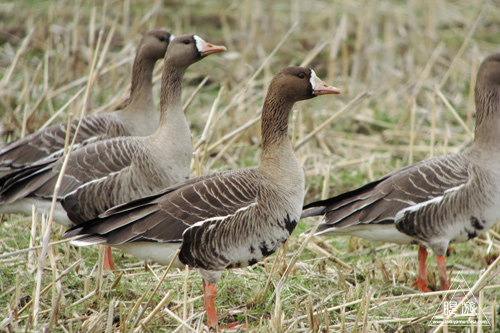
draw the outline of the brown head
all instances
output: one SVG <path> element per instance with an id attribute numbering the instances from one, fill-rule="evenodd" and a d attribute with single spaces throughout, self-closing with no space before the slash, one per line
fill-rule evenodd
<path id="1" fill-rule="evenodd" d="M 209 43 L 205 41 L 197 35 L 183 35 L 174 38 L 170 43 L 165 59 L 165 61 L 172 65 L 185 68 L 194 63 L 211 54 L 221 52 L 226 50 L 225 46 L 220 46 Z"/>
<path id="2" fill-rule="evenodd" d="M 271 81 L 264 104 L 262 116 L 262 137 L 264 150 L 271 143 L 287 137 L 288 125 L 288 118 L 294 103 L 300 101 L 310 99 L 319 95 L 334 94 L 340 94 L 340 90 L 327 84 L 318 78 L 312 69 L 304 67 L 287 67 L 278 72 Z"/>
<path id="3" fill-rule="evenodd" d="M 500 118 L 498 112 L 500 112 L 500 53 L 495 53 L 485 58 L 478 71 L 475 90 L 476 112 L 476 126 L 475 135 L 476 141 L 484 142 L 487 146 L 492 141 L 498 140 L 496 133 L 500 131 Z"/>
<path id="4" fill-rule="evenodd" d="M 477 78 L 476 89 L 493 89 L 497 90 L 500 86 L 500 53 L 496 53 L 491 55 L 490 55 L 484 59 L 478 71 Z"/>
<path id="5" fill-rule="evenodd" d="M 276 74 L 271 82 L 268 92 L 273 93 L 279 91 L 279 95 L 284 99 L 293 103 L 299 101 L 313 98 L 319 95 L 330 94 L 340 94 L 340 90 L 327 84 L 318 78 L 312 69 L 304 67 L 288 67 L 283 69 Z"/>
<path id="6" fill-rule="evenodd" d="M 174 37 L 172 34 L 164 30 L 151 30 L 145 34 L 140 43 L 137 50 L 137 55 L 142 58 L 148 59 L 155 62 L 159 59 L 163 58 L 169 44 Z"/>

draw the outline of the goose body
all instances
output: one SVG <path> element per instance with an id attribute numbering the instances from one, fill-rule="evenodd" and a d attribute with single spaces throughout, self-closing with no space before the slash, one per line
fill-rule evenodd
<path id="1" fill-rule="evenodd" d="M 216 173 L 188 180 L 153 195 L 112 208 L 97 219 L 83 223 L 70 229 L 65 237 L 80 235 L 74 242 L 80 245 L 103 243 L 120 248 L 143 259 L 154 260 L 163 264 L 168 264 L 179 247 L 180 251 L 176 265 L 185 264 L 198 269 L 204 281 L 205 301 L 209 326 L 216 326 L 215 304 L 216 284 L 224 269 L 242 267 L 254 264 L 273 253 L 287 240 L 294 229 L 300 216 L 304 192 L 304 172 L 293 151 L 288 136 L 288 119 L 293 104 L 297 101 L 308 99 L 317 95 L 339 93 L 338 89 L 327 85 L 318 78 L 310 68 L 290 67 L 279 72 L 272 80 L 264 103 L 262 117 L 262 142 L 263 152 L 258 167 Z"/>
<path id="2" fill-rule="evenodd" d="M 189 170 L 192 152 L 190 130 L 182 108 L 181 92 L 183 75 L 188 67 L 208 55 L 223 51 L 226 47 L 209 44 L 196 35 L 185 35 L 172 39 L 166 55 L 162 78 L 160 119 L 158 129 L 152 135 L 145 137 L 122 137 L 106 140 L 85 146 L 71 153 L 59 190 L 54 217 L 55 221 L 66 226 L 70 226 L 96 217 L 111 207 L 158 191 L 166 187 L 189 178 Z M 30 214 L 34 203 L 41 212 L 49 212 L 55 186 L 64 162 L 64 156 L 53 162 L 39 163 L 3 177 L 0 181 L 2 188 L 0 192 L 0 213 L 21 213 Z M 114 269 L 111 251 L 107 247 L 105 257 L 105 269 Z"/>
<path id="3" fill-rule="evenodd" d="M 77 146 L 81 146 L 98 141 L 121 136 L 146 136 L 155 132 L 158 126 L 159 116 L 152 95 L 152 74 L 156 61 L 164 57 L 168 44 L 174 35 L 162 30 L 151 30 L 143 37 L 137 49 L 132 71 L 131 91 L 128 105 L 122 110 L 101 114 L 88 116 L 83 118 L 75 142 Z M 63 155 L 68 124 L 63 122 L 34 133 L 24 138 L 5 145 L 0 148 L 0 177 L 13 171 L 21 169 L 45 158 L 56 158 Z M 70 141 L 78 125 L 79 119 L 73 119 L 70 125 Z"/>
<path id="4" fill-rule="evenodd" d="M 419 271 L 416 283 L 419 290 L 428 291 L 425 270 L 426 248 L 431 248 L 437 258 L 439 275 L 442 289 L 450 289 L 446 271 L 446 262 L 444 258 L 449 243 L 466 241 L 484 233 L 494 225 L 500 217 L 500 168 L 500 150 L 498 146 L 500 138 L 500 54 L 494 54 L 485 59 L 478 72 L 476 91 L 476 122 L 475 139 L 471 147 L 460 153 L 428 159 L 395 171 L 358 189 L 341 194 L 335 197 L 306 205 L 301 217 L 323 215 L 324 219 L 315 233 L 325 235 L 353 235 L 374 241 L 378 241 L 420 245 L 419 252 Z"/>

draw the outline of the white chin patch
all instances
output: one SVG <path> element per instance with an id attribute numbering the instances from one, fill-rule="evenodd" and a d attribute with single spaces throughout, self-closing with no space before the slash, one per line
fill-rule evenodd
<path id="1" fill-rule="evenodd" d="M 199 52 L 201 52 L 204 48 L 204 46 L 206 43 L 203 39 L 196 35 L 193 36 L 193 37 L 196 42 L 196 46 Z"/>

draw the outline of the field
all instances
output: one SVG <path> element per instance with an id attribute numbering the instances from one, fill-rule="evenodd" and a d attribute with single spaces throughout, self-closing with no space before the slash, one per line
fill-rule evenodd
<path id="1" fill-rule="evenodd" d="M 51 1 L 11 0 L 0 3 L 0 130 L 2 143 L 22 137 L 45 125 L 80 116 L 84 105 L 88 105 L 87 114 L 117 109 L 124 106 L 129 92 L 130 72 L 136 45 L 144 33 L 153 28 L 164 28 L 177 35 L 194 32 L 209 42 L 226 45 L 229 51 L 209 57 L 188 69 L 183 84 L 183 98 L 196 149 L 191 176 L 256 165 L 260 157 L 260 129 L 258 119 L 266 89 L 274 73 L 291 64 L 312 67 L 320 78 L 342 90 L 342 94 L 297 103 L 290 121 L 290 134 L 306 175 L 306 203 L 354 189 L 389 172 L 422 159 L 463 150 L 472 142 L 474 129 L 474 88 L 477 69 L 483 58 L 500 49 L 500 8 L 497 1 L 469 0 L 374 1 L 351 0 L 337 1 L 186 0 L 182 1 Z M 221 326 L 236 322 L 245 325 L 244 332 L 426 332 L 431 330 L 485 332 L 499 331 L 500 269 L 495 260 L 500 253 L 500 229 L 499 224 L 484 237 L 449 247 L 448 272 L 459 297 L 473 287 L 480 316 L 493 326 L 474 325 L 441 327 L 431 326 L 431 319 L 444 311 L 442 292 L 419 294 L 411 284 L 417 273 L 417 247 L 371 242 L 352 237 L 314 237 L 308 240 L 300 234 L 316 223 L 317 219 L 303 219 L 285 247 L 272 257 L 249 268 L 226 271 L 221 280 L 216 304 Z M 167 267 L 141 262 L 128 255 L 115 251 L 116 272 L 101 271 L 99 247 L 77 248 L 60 239 L 65 228 L 47 222 L 46 217 L 10 215 L 0 221 L 0 332 L 206 332 L 201 279 L 196 271 L 170 271 L 162 281 Z M 428 256 L 428 277 L 431 289 L 438 290 L 435 258 Z M 156 64 L 154 94 L 158 104 L 162 64 Z"/>

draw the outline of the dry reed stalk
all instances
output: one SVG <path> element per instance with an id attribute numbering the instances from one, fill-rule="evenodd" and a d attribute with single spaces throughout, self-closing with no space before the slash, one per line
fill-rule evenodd
<path id="1" fill-rule="evenodd" d="M 41 126 L 39 130 L 43 130 L 52 124 L 52 122 L 64 112 L 68 106 L 76 100 L 86 88 L 84 87 L 83 87 L 74 94 L 60 109 L 56 112 Z"/>
<path id="2" fill-rule="evenodd" d="M 226 108 L 227 110 L 230 108 L 245 94 L 247 89 L 253 84 L 256 78 L 265 67 L 271 59 L 281 47 L 288 38 L 293 31 L 299 26 L 298 22 L 295 22 L 289 29 L 285 35 L 284 35 L 280 41 L 271 52 L 264 60 L 259 67 L 249 79 L 241 86 L 236 86 L 229 94 L 234 96 L 231 101 L 229 105 L 222 111 L 222 115 L 226 113 Z M 234 91 L 238 91 L 237 93 Z"/>
<path id="3" fill-rule="evenodd" d="M 371 95 L 371 92 L 364 92 L 359 94 L 347 104 L 325 121 L 314 129 L 314 130 L 296 144 L 296 148 L 297 150 L 314 136 L 321 131 L 344 113 L 352 108 L 358 102 L 362 99 Z"/>
<path id="4" fill-rule="evenodd" d="M 167 293 L 157 306 L 153 310 L 148 317 L 146 317 L 134 331 L 135 332 L 140 332 L 141 329 L 145 329 L 147 325 L 161 309 L 170 299 L 174 291 L 170 290 Z M 196 330 L 194 329 L 174 313 L 167 308 L 164 308 L 163 311 L 164 311 L 170 316 L 190 331 L 196 332 Z"/>
<path id="5" fill-rule="evenodd" d="M 0 259 L 2 259 L 21 254 L 28 252 L 32 252 L 36 250 L 40 249 L 44 246 L 42 245 L 38 245 L 34 246 L 30 246 L 29 248 L 27 248 L 16 251 L 11 252 L 0 255 Z M 67 243 L 71 241 L 71 239 L 65 239 L 63 240 L 55 241 L 49 243 L 49 246 L 52 246 L 60 244 Z M 33 219 L 38 222 L 38 217 L 33 217 Z"/>
<path id="6" fill-rule="evenodd" d="M 303 67 L 307 67 L 316 57 L 328 44 L 328 42 L 320 40 L 300 64 L 299 66 Z"/>
<path id="7" fill-rule="evenodd" d="M 261 115 L 259 113 L 259 115 L 252 119 L 248 121 L 247 122 L 236 129 L 227 134 L 210 146 L 209 145 L 208 151 L 210 152 L 226 141 L 229 140 L 252 126 L 256 123 L 261 119 Z M 229 144 L 226 146 L 230 146 Z"/>
<path id="8" fill-rule="evenodd" d="M 282 321 L 284 318 L 284 314 L 282 308 L 281 296 L 281 292 L 282 286 L 278 285 L 277 285 L 275 289 L 275 295 L 274 310 L 271 316 L 270 322 L 272 327 L 273 331 L 278 333 L 282 332 Z"/>
<path id="9" fill-rule="evenodd" d="M 19 49 L 18 49 L 9 69 L 0 82 L 0 89 L 3 89 L 8 82 L 10 81 L 12 76 L 21 56 L 27 49 L 32 37 L 35 30 L 34 26 L 30 30 L 26 36 L 23 40 L 21 45 Z"/>
<path id="10" fill-rule="evenodd" d="M 167 267 L 162 277 L 153 291 L 148 301 L 140 313 L 136 318 L 132 326 L 137 326 L 137 325 L 144 314 L 146 310 L 150 305 L 154 297 L 162 284 L 173 265 L 177 257 L 180 252 L 179 248 L 174 255 L 170 263 Z M 128 320 L 126 321 L 131 321 L 132 315 L 136 312 L 139 305 L 142 304 L 142 301 L 149 292 L 150 288 L 147 293 L 144 293 L 143 297 L 142 297 L 140 302 L 137 302 L 134 310 L 129 313 Z"/>
<path id="11" fill-rule="evenodd" d="M 206 76 L 198 85 L 196 88 L 185 103 L 184 102 L 183 109 L 185 113 L 186 111 L 186 110 L 192 102 L 194 98 L 198 93 L 204 85 L 205 85 L 209 78 L 209 76 Z"/>
<path id="12" fill-rule="evenodd" d="M 415 137 L 415 112 L 416 102 L 414 98 L 410 104 L 410 136 L 409 134 L 410 140 L 408 150 L 409 157 L 408 159 L 408 163 L 409 165 L 413 164 L 413 149 Z"/>
<path id="13" fill-rule="evenodd" d="M 188 313 L 187 305 L 188 303 L 188 295 L 187 291 L 188 287 L 189 269 L 189 268 L 186 264 L 184 269 L 185 273 L 184 285 L 183 306 L 183 316 L 182 318 L 184 322 L 186 322 Z"/>
<path id="14" fill-rule="evenodd" d="M 326 258 L 334 263 L 339 265 L 346 269 L 350 270 L 354 269 L 350 265 L 339 259 L 335 257 L 327 251 L 323 249 L 317 245 L 313 242 L 309 242 L 307 246 L 307 248 L 316 253 Z"/>
<path id="15" fill-rule="evenodd" d="M 448 100 L 442 93 L 439 89 L 434 90 L 436 93 L 451 112 L 455 118 L 459 123 L 468 135 L 470 139 L 474 139 L 474 134 L 463 120 L 458 113 L 453 107 Z"/>
<path id="16" fill-rule="evenodd" d="M 474 294 L 484 289 L 486 284 L 492 279 L 500 273 L 500 267 L 496 267 L 500 264 L 500 256 L 498 256 L 495 261 L 491 264 L 471 288 L 465 296 L 450 313 L 446 318 L 448 320 L 454 317 L 454 316 L 470 298 L 474 296 Z M 443 319 L 443 321 L 432 333 L 436 333 L 440 332 L 443 328 L 447 321 Z"/>
<path id="17" fill-rule="evenodd" d="M 443 87 L 449 78 L 451 74 L 455 68 L 457 61 L 462 55 L 466 48 L 466 47 L 479 26 L 489 6 L 490 0 L 485 0 L 482 5 L 480 11 L 475 20 L 472 24 L 470 29 L 460 48 L 456 54 L 453 60 L 440 83 L 437 90 L 439 90 Z"/>
<path id="18" fill-rule="evenodd" d="M 213 167 L 219 160 L 227 151 L 228 149 L 232 147 L 235 142 L 240 138 L 241 134 L 241 132 L 231 138 L 228 143 L 223 146 L 217 154 L 216 156 L 211 158 L 209 164 L 208 162 L 206 169 L 210 171 Z M 209 151 L 210 148 L 206 150 Z"/>
<path id="19" fill-rule="evenodd" d="M 215 119 L 215 115 L 221 98 L 221 96 L 224 90 L 224 85 L 219 90 L 218 94 L 213 103 L 205 126 L 200 138 L 196 144 L 194 145 L 194 149 L 198 151 L 200 155 L 201 153 L 200 148 L 203 144 L 204 148 L 203 151 L 206 151 L 208 148 L 208 142 L 210 141 L 212 128 L 216 125 Z M 207 154 L 203 153 L 202 158 Z"/>
<path id="20" fill-rule="evenodd" d="M 39 294 L 39 296 L 40 296 L 44 295 L 47 291 L 51 289 L 54 283 L 58 282 L 61 278 L 65 276 L 72 271 L 81 264 L 83 263 L 83 259 L 80 259 L 74 263 L 68 268 L 61 273 L 58 277 L 57 280 L 53 281 L 44 288 Z M 30 307 L 33 303 L 33 299 L 32 298 L 18 313 L 20 314 Z"/>

